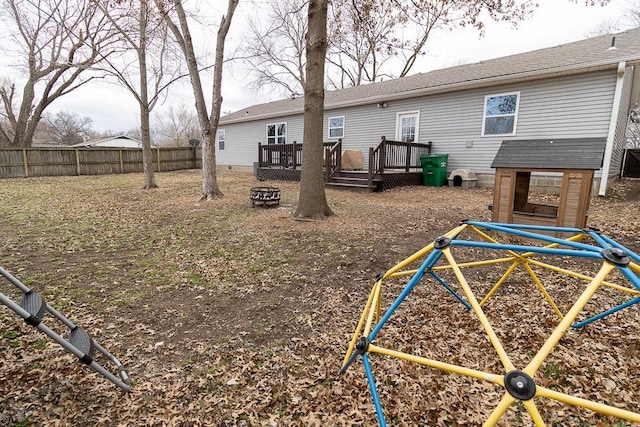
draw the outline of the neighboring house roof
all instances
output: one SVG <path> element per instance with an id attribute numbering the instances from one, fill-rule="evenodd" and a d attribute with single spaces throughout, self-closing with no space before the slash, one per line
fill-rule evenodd
<path id="1" fill-rule="evenodd" d="M 142 141 L 123 135 L 96 140 L 88 141 L 70 146 L 73 147 L 97 147 L 120 148 L 142 148 Z"/>
<path id="2" fill-rule="evenodd" d="M 503 141 L 491 165 L 492 168 L 552 169 L 589 169 L 596 170 L 601 168 L 607 138 L 575 138 L 573 139 L 548 139 L 526 140 L 515 140 Z"/>
<path id="3" fill-rule="evenodd" d="M 431 94 L 549 77 L 616 68 L 619 62 L 640 63 L 640 27 L 612 35 L 605 35 L 567 44 L 465 65 L 442 69 L 391 80 L 363 85 L 340 90 L 325 92 L 325 108 L 329 109 L 402 99 Z M 304 98 L 300 97 L 251 106 L 222 117 L 219 123 L 228 124 L 303 112 Z M 612 49 L 612 39 L 615 43 Z"/>

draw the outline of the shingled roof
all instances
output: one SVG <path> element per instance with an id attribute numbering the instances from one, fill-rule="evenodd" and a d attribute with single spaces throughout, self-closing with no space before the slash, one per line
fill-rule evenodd
<path id="1" fill-rule="evenodd" d="M 567 44 L 465 65 L 442 69 L 382 82 L 368 84 L 335 91 L 328 91 L 325 95 L 325 108 L 329 109 L 402 99 L 431 94 L 522 81 L 532 79 L 574 74 L 583 72 L 616 68 L 619 62 L 640 63 L 640 27 L 612 35 L 605 35 Z M 221 117 L 221 123 L 234 123 L 303 112 L 304 98 L 301 97 L 254 105 Z M 612 37 L 615 37 L 615 48 L 612 48 Z"/>
<path id="2" fill-rule="evenodd" d="M 548 139 L 526 140 L 511 140 L 503 142 L 491 165 L 492 168 L 550 169 L 587 169 L 596 170 L 601 167 L 607 138 L 576 138 L 574 139 Z"/>

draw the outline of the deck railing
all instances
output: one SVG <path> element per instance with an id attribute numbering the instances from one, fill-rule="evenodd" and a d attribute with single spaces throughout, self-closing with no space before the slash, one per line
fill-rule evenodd
<path id="1" fill-rule="evenodd" d="M 258 143 L 258 166 L 262 168 L 280 167 L 283 168 L 296 169 L 301 167 L 302 163 L 302 144 L 298 144 L 295 142 L 291 144 L 266 144 Z"/>
<path id="2" fill-rule="evenodd" d="M 291 144 L 266 144 L 258 143 L 258 168 L 274 168 L 299 169 L 302 165 L 302 151 L 303 145 L 295 142 Z M 330 164 L 335 165 L 340 163 L 339 159 L 336 160 L 336 156 L 340 158 L 341 150 L 338 150 L 336 155 L 334 150 L 337 145 L 341 145 L 342 141 L 341 139 L 336 142 L 324 142 L 323 145 L 324 150 L 330 149 L 333 157 Z"/>
<path id="3" fill-rule="evenodd" d="M 424 154 L 430 154 L 432 145 L 431 141 L 425 144 L 411 142 L 393 141 L 387 140 L 385 136 L 382 136 L 380 144 L 376 147 L 369 148 L 369 160 L 368 171 L 369 185 L 373 185 L 373 179 L 376 175 L 383 174 L 385 170 L 403 170 L 407 173 L 412 169 L 421 168 L 420 156 Z"/>
<path id="4" fill-rule="evenodd" d="M 325 145 L 325 151 L 324 155 L 325 163 L 325 182 L 330 182 L 332 177 L 336 172 L 340 172 L 342 168 L 341 164 L 342 150 L 342 139 L 339 139 L 334 145 L 330 146 Z"/>

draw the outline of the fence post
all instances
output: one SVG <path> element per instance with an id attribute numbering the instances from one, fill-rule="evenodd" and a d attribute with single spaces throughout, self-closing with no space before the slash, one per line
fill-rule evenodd
<path id="1" fill-rule="evenodd" d="M 75 154 L 76 164 L 76 175 L 79 176 L 80 176 L 81 172 L 80 162 L 79 155 L 79 151 L 80 150 L 76 149 L 74 150 Z"/>
<path id="2" fill-rule="evenodd" d="M 373 147 L 369 147 L 369 151 L 368 164 L 369 162 L 368 169 L 368 182 L 369 188 L 372 188 L 373 184 L 373 171 L 374 165 L 373 167 L 374 159 L 374 149 Z"/>
<path id="3" fill-rule="evenodd" d="M 161 172 L 161 160 L 160 151 L 160 147 L 156 147 L 157 151 L 157 156 L 158 168 L 158 172 Z"/>
<path id="4" fill-rule="evenodd" d="M 119 151 L 119 152 L 120 173 L 123 174 L 124 174 L 124 170 L 123 151 L 121 148 Z"/>
<path id="5" fill-rule="evenodd" d="M 25 177 L 29 177 L 28 168 L 27 152 L 26 148 L 23 148 L 23 159 L 24 173 Z"/>

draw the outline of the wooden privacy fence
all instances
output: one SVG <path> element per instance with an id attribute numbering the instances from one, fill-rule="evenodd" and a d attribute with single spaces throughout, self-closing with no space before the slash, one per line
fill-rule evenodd
<path id="1" fill-rule="evenodd" d="M 142 149 L 132 148 L 77 148 L 57 147 L 55 148 L 0 148 L 0 178 L 9 178 L 43 176 L 63 176 L 117 174 L 143 172 Z M 153 164 L 155 172 L 201 168 L 201 149 L 189 147 L 171 147 L 169 148 L 153 148 Z"/>

